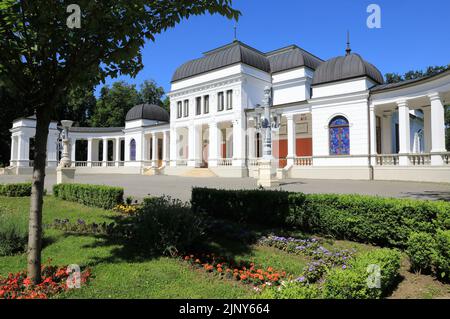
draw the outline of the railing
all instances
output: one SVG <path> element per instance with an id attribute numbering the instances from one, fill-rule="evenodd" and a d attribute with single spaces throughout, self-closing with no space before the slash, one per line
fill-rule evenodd
<path id="1" fill-rule="evenodd" d="M 222 158 L 218 159 L 217 164 L 218 162 L 218 166 L 232 166 L 232 159 L 230 158 Z"/>
<path id="2" fill-rule="evenodd" d="M 92 161 L 91 164 L 92 167 L 99 167 L 103 166 L 103 162 L 101 161 Z"/>
<path id="3" fill-rule="evenodd" d="M 249 158 L 248 161 L 248 166 L 250 167 L 257 166 L 260 164 L 258 163 L 260 159 L 258 158 Z"/>
<path id="4" fill-rule="evenodd" d="M 107 167 L 114 167 L 116 163 L 115 161 L 107 161 L 106 164 Z"/>
<path id="5" fill-rule="evenodd" d="M 125 165 L 125 162 L 124 161 L 120 161 L 118 162 L 117 162 L 119 167 L 121 167 Z"/>
<path id="6" fill-rule="evenodd" d="M 399 165 L 399 155 L 397 154 L 384 154 L 380 155 L 376 155 L 376 165 L 381 166 L 394 166 Z"/>
<path id="7" fill-rule="evenodd" d="M 188 162 L 186 159 L 178 159 L 176 162 L 176 166 L 187 166 Z"/>
<path id="8" fill-rule="evenodd" d="M 297 166 L 312 166 L 312 157 L 296 157 L 294 160 L 294 165 Z"/>
<path id="9" fill-rule="evenodd" d="M 89 162 L 86 161 L 75 161 L 74 163 L 73 161 L 73 166 L 76 167 L 87 167 L 87 163 Z"/>
<path id="10" fill-rule="evenodd" d="M 430 165 L 431 163 L 431 155 L 429 154 L 410 154 L 412 155 L 408 155 L 409 160 L 412 166 L 419 166 Z"/>
<path id="11" fill-rule="evenodd" d="M 443 153 L 439 154 L 442 158 L 444 165 L 450 165 L 450 152 L 445 152 L 447 153 Z"/>

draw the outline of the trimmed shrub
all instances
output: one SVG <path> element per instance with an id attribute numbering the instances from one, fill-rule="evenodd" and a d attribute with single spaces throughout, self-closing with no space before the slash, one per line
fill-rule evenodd
<path id="1" fill-rule="evenodd" d="M 124 191 L 123 188 L 100 185 L 80 184 L 57 184 L 53 186 L 53 192 L 54 196 L 64 200 L 77 202 L 87 206 L 92 206 L 107 209 L 111 209 L 123 202 L 123 195 Z"/>
<path id="2" fill-rule="evenodd" d="M 432 269 L 433 257 L 435 253 L 435 240 L 432 235 L 427 233 L 421 232 L 414 232 L 409 237 L 406 251 L 409 257 L 411 264 L 411 269 L 415 271 L 421 271 L 428 272 Z"/>
<path id="3" fill-rule="evenodd" d="M 12 183 L 10 184 L 0 184 L 0 196 L 15 197 L 24 197 L 31 196 L 31 192 L 32 184 L 30 183 Z"/>
<path id="4" fill-rule="evenodd" d="M 7 218 L 7 216 L 2 216 L 0 211 L 0 256 L 7 256 L 16 254 L 24 252 L 26 250 L 28 238 L 28 233 L 27 229 L 26 224 L 18 223 L 16 219 Z"/>
<path id="5" fill-rule="evenodd" d="M 435 257 L 433 262 L 435 267 L 435 271 L 438 278 L 445 281 L 450 281 L 450 230 L 438 230 L 435 238 L 436 240 L 436 252 Z"/>
<path id="6" fill-rule="evenodd" d="M 136 247 L 155 254 L 171 254 L 185 252 L 189 249 L 203 236 L 204 232 L 203 220 L 201 214 L 194 213 L 189 205 L 178 200 L 172 199 L 168 197 L 161 197 L 157 198 L 145 198 L 142 207 L 137 210 L 136 214 L 128 218 L 123 226 L 125 227 L 124 232 Z"/>
<path id="7" fill-rule="evenodd" d="M 367 252 L 357 257 L 349 262 L 349 266 L 345 269 L 339 268 L 333 268 L 326 277 L 323 289 L 323 297 L 333 299 L 378 299 L 384 297 L 395 284 L 399 273 L 401 255 L 399 251 L 385 248 Z M 379 281 L 377 283 L 377 268 L 371 268 L 371 265 L 379 267 L 380 273 Z"/>
<path id="8" fill-rule="evenodd" d="M 272 226 L 282 226 L 289 212 L 288 192 L 282 191 L 256 190 L 222 190 L 203 188 L 193 188 L 191 203 L 194 211 L 203 211 L 213 218 L 230 220 L 238 223 L 263 225 Z"/>
<path id="9" fill-rule="evenodd" d="M 291 282 L 285 283 L 278 287 L 266 287 L 261 294 L 261 298 L 268 299 L 316 299 L 321 298 L 321 291 L 318 285 L 312 284 L 306 284 L 293 281 Z"/>
<path id="10" fill-rule="evenodd" d="M 405 248 L 409 237 L 412 232 L 423 232 L 434 234 L 438 227 L 445 228 L 450 225 L 450 203 L 445 202 L 403 199 L 387 198 L 357 195 L 317 194 L 289 193 L 282 191 L 260 190 L 222 190 L 202 188 L 194 188 L 192 192 L 192 206 L 215 218 L 226 219 L 241 223 L 265 225 L 272 227 L 280 226 L 300 229 L 304 231 L 322 234 L 338 238 L 386 246 Z"/>

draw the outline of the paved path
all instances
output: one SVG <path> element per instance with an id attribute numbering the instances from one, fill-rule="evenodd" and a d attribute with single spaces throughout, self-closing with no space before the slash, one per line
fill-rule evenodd
<path id="1" fill-rule="evenodd" d="M 130 195 L 140 199 L 148 195 L 167 195 L 184 200 L 189 200 L 192 186 L 233 189 L 256 189 L 256 180 L 251 178 L 201 178 L 170 176 L 117 175 L 76 175 L 76 183 L 101 184 L 124 187 L 126 195 Z M 450 200 L 450 184 L 421 183 L 413 182 L 366 181 L 326 180 L 292 179 L 284 180 L 279 188 L 284 190 L 311 193 L 354 193 L 404 198 L 408 197 L 412 198 Z M 31 176 L 0 175 L 0 183 L 24 181 L 31 181 Z M 52 186 L 56 181 L 56 174 L 46 176 L 46 188 L 51 192 Z"/>

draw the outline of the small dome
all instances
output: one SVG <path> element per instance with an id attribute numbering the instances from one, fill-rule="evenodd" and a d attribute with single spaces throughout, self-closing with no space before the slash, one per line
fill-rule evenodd
<path id="1" fill-rule="evenodd" d="M 351 53 L 353 54 L 333 58 L 319 65 L 315 72 L 312 85 L 316 85 L 333 82 L 354 78 L 366 76 L 378 84 L 383 84 L 384 80 L 382 75 L 376 67 L 363 59 L 360 55 Z"/>
<path id="2" fill-rule="evenodd" d="M 157 105 L 149 104 L 141 104 L 133 107 L 127 112 L 125 121 L 140 120 L 140 119 L 157 121 L 162 122 L 169 122 L 170 118 L 169 113 L 161 107 Z"/>

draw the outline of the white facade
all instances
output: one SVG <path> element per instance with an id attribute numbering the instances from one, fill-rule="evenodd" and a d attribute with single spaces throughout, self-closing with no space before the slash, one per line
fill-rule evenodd
<path id="1" fill-rule="evenodd" d="M 273 111 L 281 117 L 281 128 L 273 134 L 273 152 L 280 177 L 306 178 L 408 180 L 450 182 L 449 154 L 445 148 L 444 105 L 450 103 L 450 71 L 415 81 L 393 85 L 381 85 L 369 74 L 314 84 L 316 71 L 307 65 L 298 64 L 281 71 L 270 72 L 242 61 L 204 71 L 173 81 L 170 93 L 170 123 L 161 123 L 146 119 L 127 120 L 123 128 L 100 129 L 92 128 L 73 128 L 70 133 L 73 165 L 83 173 L 143 173 L 179 175 L 188 175 L 203 168 L 218 176 L 229 177 L 258 176 L 258 159 L 262 152 L 262 137 L 255 124 L 258 116 L 255 110 L 262 103 L 264 87 L 269 86 L 273 91 Z M 11 171 L 24 172 L 30 167 L 29 141 L 34 135 L 34 119 L 17 119 L 12 127 Z M 55 167 L 58 155 L 56 147 L 59 133 L 56 123 L 51 123 L 48 147 L 48 167 Z M 87 140 L 87 158 L 76 158 L 76 140 Z M 99 142 L 104 150 L 99 154 Z"/>

